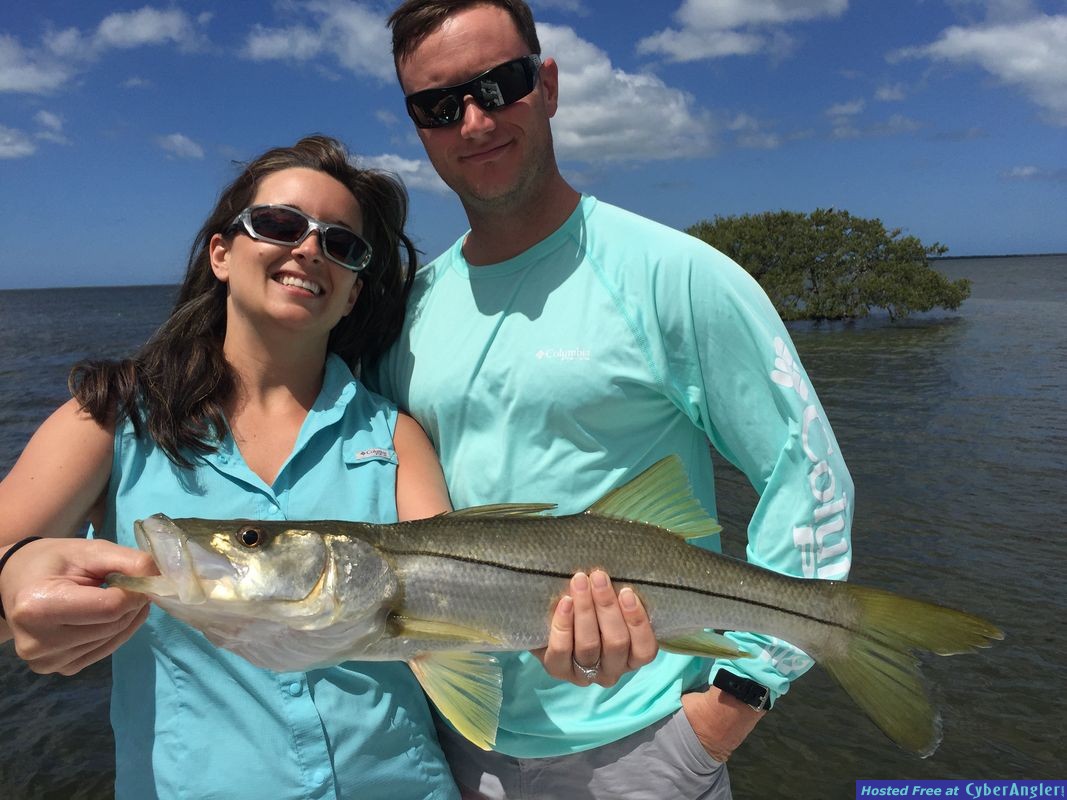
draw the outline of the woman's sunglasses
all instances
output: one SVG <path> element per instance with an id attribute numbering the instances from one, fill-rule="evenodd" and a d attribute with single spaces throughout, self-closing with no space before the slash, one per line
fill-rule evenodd
<path id="1" fill-rule="evenodd" d="M 252 239 L 280 245 L 297 246 L 313 231 L 318 232 L 321 249 L 326 257 L 345 268 L 358 272 L 367 266 L 371 257 L 371 245 L 358 234 L 346 227 L 317 220 L 294 208 L 284 205 L 254 205 L 245 209 L 236 217 L 227 230 L 229 234 L 241 225 Z"/>
<path id="2" fill-rule="evenodd" d="M 489 111 L 510 105 L 530 94 L 536 84 L 541 61 L 538 55 L 527 55 L 496 66 L 465 83 L 453 86 L 428 89 L 408 95 L 405 99 L 408 113 L 419 128 L 436 128 L 453 124 L 461 120 L 464 114 L 464 99 L 469 95 L 482 110 Z"/>

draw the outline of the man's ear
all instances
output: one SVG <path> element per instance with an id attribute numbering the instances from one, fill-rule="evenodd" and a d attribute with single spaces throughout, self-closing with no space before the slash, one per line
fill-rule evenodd
<path id="1" fill-rule="evenodd" d="M 546 58 L 541 66 L 538 79 L 545 102 L 549 117 L 554 117 L 558 104 L 558 67 L 553 58 Z"/>
<path id="2" fill-rule="evenodd" d="M 209 243 L 209 257 L 212 270 L 219 281 L 223 283 L 228 283 L 230 244 L 221 234 L 214 234 Z"/>

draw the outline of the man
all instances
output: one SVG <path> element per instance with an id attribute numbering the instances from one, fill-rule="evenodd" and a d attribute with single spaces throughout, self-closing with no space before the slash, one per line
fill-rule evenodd
<path id="1" fill-rule="evenodd" d="M 746 474 L 761 496 L 748 530 L 748 560 L 794 575 L 845 578 L 849 567 L 852 484 L 824 414 L 775 311 L 756 283 L 740 267 L 698 240 L 577 193 L 562 177 L 555 161 L 550 124 L 559 100 L 557 64 L 542 58 L 530 9 L 520 0 L 407 0 L 390 17 L 397 72 L 413 120 L 433 166 L 464 203 L 471 231 L 419 273 L 402 338 L 371 374 L 373 381 L 417 418 L 436 444 L 456 508 L 488 502 L 554 501 L 562 514 L 578 512 L 667 454 L 680 455 L 703 506 L 716 513 L 709 442 Z M 469 797 L 548 798 L 730 798 L 729 780 L 723 764 L 793 678 L 810 667 L 810 659 L 780 641 L 750 634 L 730 634 L 753 658 L 721 663 L 660 652 L 653 662 L 618 679 L 597 680 L 597 662 L 611 657 L 616 673 L 648 660 L 646 632 L 632 591 L 605 602 L 603 620 L 591 611 L 584 574 L 573 581 L 574 602 L 559 603 L 548 652 L 504 658 L 504 703 L 495 753 L 481 753 L 443 725 L 440 735 L 458 781 Z M 603 573 L 593 572 L 601 600 L 609 585 Z M 718 536 L 696 543 L 718 551 Z"/>

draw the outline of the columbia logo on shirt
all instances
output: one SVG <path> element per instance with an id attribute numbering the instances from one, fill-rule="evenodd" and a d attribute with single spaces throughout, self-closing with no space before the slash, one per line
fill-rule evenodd
<path id="1" fill-rule="evenodd" d="M 538 360 L 543 360 L 548 359 L 562 361 L 589 361 L 591 358 L 591 351 L 580 347 L 573 348 L 553 348 L 539 349 L 535 355 Z"/>

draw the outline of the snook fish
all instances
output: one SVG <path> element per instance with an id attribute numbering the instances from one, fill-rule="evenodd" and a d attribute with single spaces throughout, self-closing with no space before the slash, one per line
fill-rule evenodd
<path id="1" fill-rule="evenodd" d="M 108 583 L 150 595 L 160 607 L 202 631 L 213 642 L 271 670 L 297 670 L 355 660 L 402 660 L 408 663 L 431 699 L 460 732 L 485 749 L 494 743 L 501 700 L 501 672 L 490 651 L 528 650 L 546 645 L 551 610 L 574 571 L 604 568 L 618 586 L 631 585 L 647 607 L 660 645 L 666 650 L 706 657 L 740 658 L 749 655 L 710 629 L 760 632 L 800 647 L 833 676 L 882 731 L 904 748 L 928 756 L 940 741 L 940 718 L 930 704 L 913 650 L 947 655 L 971 651 L 1004 637 L 995 625 L 971 614 L 849 583 L 788 577 L 687 544 L 686 540 L 720 530 L 695 499 L 679 459 L 668 457 L 578 515 L 544 516 L 554 506 L 542 504 L 480 506 L 421 520 L 388 525 L 338 521 L 307 522 L 149 518 L 136 523 L 136 540 L 156 558 L 160 577 L 108 576 Z"/>

